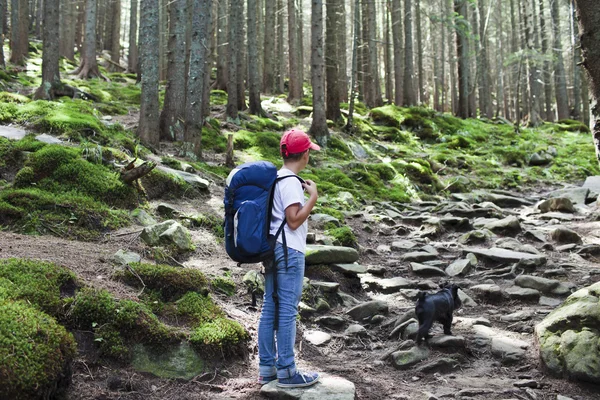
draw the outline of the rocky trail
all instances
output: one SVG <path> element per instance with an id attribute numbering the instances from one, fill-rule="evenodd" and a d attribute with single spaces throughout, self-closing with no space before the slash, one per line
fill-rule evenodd
<path id="1" fill-rule="evenodd" d="M 197 250 L 183 265 L 214 275 L 228 270 L 237 284 L 237 296 L 218 299 L 228 314 L 244 324 L 253 337 L 248 360 L 223 360 L 222 366 L 189 380 L 160 379 L 132 368 L 108 367 L 82 358 L 74 364 L 74 381 L 69 392 L 69 399 L 317 399 L 565 399 L 588 400 L 600 398 L 599 386 L 553 378 L 540 364 L 534 327 L 573 292 L 600 281 L 600 224 L 596 208 L 600 179 L 591 176 L 582 187 L 573 187 L 549 193 L 524 194 L 501 191 L 479 191 L 468 194 L 455 194 L 449 201 L 406 204 L 375 203 L 346 214 L 345 223 L 352 227 L 359 241 L 358 250 L 330 246 L 332 241 L 322 234 L 324 225 L 341 223 L 328 215 L 312 215 L 310 225 L 311 249 L 307 255 L 306 285 L 298 331 L 298 355 L 300 367 L 323 372 L 323 381 L 311 389 L 280 391 L 272 384 L 260 388 L 256 382 L 256 330 L 260 306 L 253 307 L 242 280 L 249 267 L 238 267 L 228 259 L 222 247 L 208 239 L 202 230 L 191 230 Z M 107 237 L 102 243 L 79 243 L 52 237 L 36 237 L 0 232 L 0 257 L 27 257 L 52 261 L 71 268 L 90 285 L 105 288 L 122 297 L 136 298 L 134 290 L 110 279 L 112 254 L 121 249 L 144 255 L 144 247 L 138 239 L 140 227 L 132 227 Z M 414 316 L 414 302 L 420 290 L 435 292 L 443 281 L 458 284 L 463 307 L 454 313 L 453 336 L 444 336 L 440 324 L 434 324 L 428 344 L 417 348 L 413 341 L 417 326 Z M 220 213 L 220 188 L 212 188 L 212 198 L 171 204 L 182 212 L 213 210 Z"/>

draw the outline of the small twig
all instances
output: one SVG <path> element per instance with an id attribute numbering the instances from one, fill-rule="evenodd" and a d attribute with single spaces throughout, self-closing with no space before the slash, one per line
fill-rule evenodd
<path id="1" fill-rule="evenodd" d="M 91 371 L 88 366 L 85 362 L 81 360 L 76 360 L 79 362 L 83 364 L 86 368 L 92 380 L 94 380 L 94 377 Z"/>
<path id="2" fill-rule="evenodd" d="M 143 292 L 146 286 L 145 284 L 139 275 L 131 266 L 127 265 L 126 264 L 126 269 L 139 279 L 142 285 L 143 286 L 141 291 L 139 292 L 137 296 L 139 297 Z"/>
<path id="3" fill-rule="evenodd" d="M 119 233 L 117 234 L 113 234 L 110 236 L 117 237 L 125 236 L 133 234 L 140 233 L 144 230 L 142 229 L 138 230 L 129 232 Z"/>

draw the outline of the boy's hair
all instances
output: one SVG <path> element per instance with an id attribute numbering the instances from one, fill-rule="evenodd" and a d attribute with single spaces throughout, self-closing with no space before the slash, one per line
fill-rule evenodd
<path id="1" fill-rule="evenodd" d="M 298 153 L 287 153 L 285 150 L 286 144 L 282 145 L 282 150 L 281 154 L 284 161 L 299 161 L 308 150 L 308 149 L 302 152 Z"/>

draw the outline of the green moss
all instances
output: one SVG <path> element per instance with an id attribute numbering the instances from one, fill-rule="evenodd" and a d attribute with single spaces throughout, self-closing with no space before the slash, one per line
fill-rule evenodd
<path id="1" fill-rule="evenodd" d="M 211 287 L 215 290 L 223 293 L 228 296 L 232 296 L 235 294 L 236 286 L 234 280 L 228 275 L 217 277 L 211 280 Z"/>
<path id="2" fill-rule="evenodd" d="M 574 132 L 589 133 L 591 132 L 589 127 L 580 121 L 567 119 L 557 121 L 557 126 L 560 131 L 569 132 Z"/>
<path id="3" fill-rule="evenodd" d="M 203 324 L 194 331 L 190 338 L 190 342 L 201 351 L 212 353 L 223 352 L 228 353 L 235 352 L 236 348 L 241 347 L 250 337 L 247 331 L 237 322 L 223 317 Z"/>
<path id="4" fill-rule="evenodd" d="M 72 290 L 74 294 L 76 276 L 68 270 L 51 263 L 13 258 L 0 260 L 0 287 L 4 287 L 6 298 L 17 300 L 22 300 L 53 316 L 60 316 L 62 312 L 63 297 Z"/>
<path id="5" fill-rule="evenodd" d="M 340 160 L 353 160 L 354 156 L 351 150 L 345 142 L 338 136 L 332 135 L 329 139 L 325 150 L 327 156 L 330 156 Z"/>
<path id="6" fill-rule="evenodd" d="M 245 127 L 248 131 L 256 132 L 269 131 L 282 131 L 286 128 L 282 123 L 268 118 L 254 117 L 253 115 L 253 120 L 246 122 Z"/>
<path id="7" fill-rule="evenodd" d="M 161 293 L 162 298 L 168 301 L 179 298 L 188 292 L 206 293 L 209 284 L 207 279 L 201 271 L 194 269 L 184 269 L 163 265 L 141 264 L 133 264 L 131 268 L 135 273 L 128 269 L 117 274 L 123 281 L 132 286 L 139 287 L 141 284 L 140 279 L 144 282 L 145 286 L 150 289 Z"/>
<path id="8" fill-rule="evenodd" d="M 168 173 L 157 169 L 154 169 L 148 174 L 141 178 L 141 182 L 146 191 L 148 199 L 155 199 L 162 198 L 167 199 L 180 198 L 185 195 L 192 197 L 196 195 L 196 194 L 192 187 L 180 177 Z"/>
<path id="9" fill-rule="evenodd" d="M 368 110 L 367 106 L 363 103 L 359 101 L 355 101 L 354 106 L 354 110 L 359 114 L 363 116 L 365 116 L 368 114 Z M 347 103 L 340 103 L 340 108 L 344 110 L 349 110 L 349 104 Z"/>
<path id="10" fill-rule="evenodd" d="M 242 130 L 235 133 L 234 138 L 234 147 L 237 149 L 244 150 L 252 155 L 257 159 L 269 160 L 277 165 L 282 165 L 281 156 L 279 150 L 279 146 L 281 138 L 279 134 L 272 132 L 250 132 Z"/>
<path id="11" fill-rule="evenodd" d="M 336 243 L 342 246 L 351 247 L 357 247 L 357 239 L 351 228 L 345 226 L 337 228 L 329 229 L 324 232 L 329 236 L 333 238 Z"/>
<path id="12" fill-rule="evenodd" d="M 24 104 L 30 102 L 31 100 L 25 96 L 21 95 L 17 93 L 5 92 L 0 92 L 0 102 L 3 103 L 9 103 Z"/>
<path id="13" fill-rule="evenodd" d="M 316 214 L 326 214 L 331 216 L 337 219 L 341 222 L 345 221 L 344 220 L 344 215 L 342 212 L 330 207 L 324 207 L 318 206 L 313 209 L 313 213 Z"/>
<path id="14" fill-rule="evenodd" d="M 189 292 L 175 302 L 175 312 L 178 316 L 187 318 L 194 323 L 200 324 L 212 321 L 217 318 L 225 316 L 222 310 L 217 306 L 209 295 L 205 295 L 194 292 Z"/>
<path id="15" fill-rule="evenodd" d="M 176 170 L 183 170 L 182 165 L 180 161 L 172 158 L 170 157 L 163 156 L 161 159 L 162 164 Z"/>
<path id="16" fill-rule="evenodd" d="M 228 96 L 226 92 L 222 90 L 211 90 L 210 95 L 210 101 L 211 105 L 226 105 L 228 100 Z"/>
<path id="17" fill-rule="evenodd" d="M 218 238 L 224 239 L 223 217 L 210 214 L 197 214 L 185 217 L 190 221 L 192 226 L 199 227 L 210 230 Z"/>
<path id="18" fill-rule="evenodd" d="M 227 139 L 220 131 L 220 125 L 216 119 L 208 119 L 210 127 L 204 126 L 202 130 L 202 137 L 201 141 L 203 150 L 218 152 L 222 153 L 226 151 L 227 145 Z"/>
<path id="19" fill-rule="evenodd" d="M 54 398 L 58 390 L 64 388 L 68 382 L 68 373 L 70 365 L 76 354 L 76 345 L 72 335 L 61 326 L 50 316 L 22 302 L 0 301 L 0 382 L 0 398 L 12 399 Z"/>

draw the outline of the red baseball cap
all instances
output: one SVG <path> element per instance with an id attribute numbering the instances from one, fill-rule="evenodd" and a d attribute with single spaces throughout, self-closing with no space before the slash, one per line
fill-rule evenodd
<path id="1" fill-rule="evenodd" d="M 316 150 L 320 150 L 320 146 L 312 142 L 311 141 L 309 136 L 304 132 L 300 130 L 296 129 L 291 129 L 283 134 L 280 143 L 280 148 L 281 154 L 286 156 L 289 154 L 301 153 L 309 149 Z"/>

